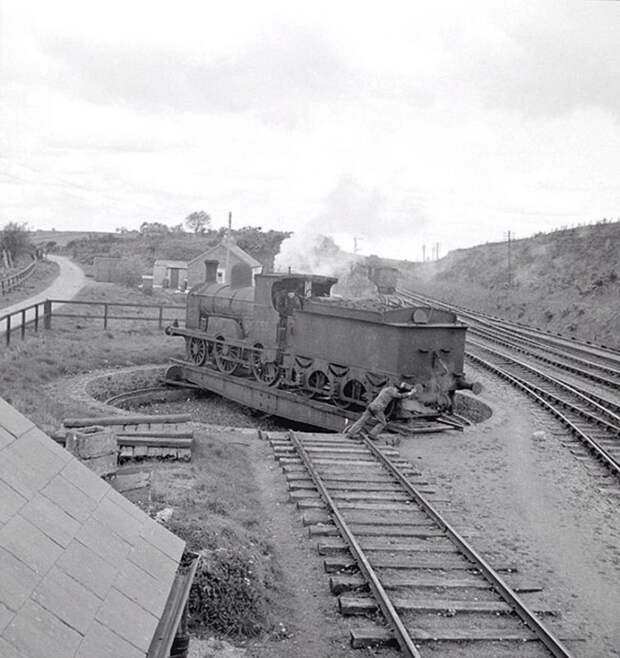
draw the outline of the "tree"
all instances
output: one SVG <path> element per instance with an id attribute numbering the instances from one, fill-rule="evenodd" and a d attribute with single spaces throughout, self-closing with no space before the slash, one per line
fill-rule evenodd
<path id="1" fill-rule="evenodd" d="M 22 255 L 29 252 L 32 247 L 26 223 L 8 222 L 0 232 L 0 246 L 7 251 L 13 263 Z"/>
<path id="2" fill-rule="evenodd" d="M 157 222 L 150 222 L 144 221 L 141 225 L 139 230 L 140 234 L 148 236 L 150 235 L 159 236 L 169 233 L 169 227 L 163 223 Z"/>
<path id="3" fill-rule="evenodd" d="M 189 230 L 195 233 L 204 233 L 210 226 L 211 222 L 211 218 L 209 214 L 202 210 L 193 212 L 185 218 L 185 223 Z"/>

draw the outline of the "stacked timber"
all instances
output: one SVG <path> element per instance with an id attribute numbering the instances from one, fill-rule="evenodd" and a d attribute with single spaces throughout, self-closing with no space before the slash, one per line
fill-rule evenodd
<path id="1" fill-rule="evenodd" d="M 118 456 L 121 463 L 134 459 L 168 459 L 190 461 L 193 441 L 193 431 L 188 425 L 192 417 L 186 414 L 172 414 L 170 415 L 139 415 L 91 417 L 83 418 L 67 418 L 63 420 L 63 430 L 55 435 L 56 440 L 66 445 L 68 434 L 94 426 L 103 427 L 115 437 L 118 448 Z"/>

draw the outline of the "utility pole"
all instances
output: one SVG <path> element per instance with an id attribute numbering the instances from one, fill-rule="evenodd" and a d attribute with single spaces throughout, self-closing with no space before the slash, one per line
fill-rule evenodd
<path id="1" fill-rule="evenodd" d="M 354 254 L 357 254 L 359 251 L 359 247 L 358 242 L 362 240 L 363 238 L 355 236 L 353 237 L 354 249 Z"/>
<path id="2" fill-rule="evenodd" d="M 508 230 L 507 235 L 508 257 L 508 287 L 510 288 L 512 287 L 512 283 L 511 260 L 511 239 L 512 235 L 511 230 Z"/>
<path id="3" fill-rule="evenodd" d="M 426 244 L 423 244 L 422 247 L 422 262 L 425 262 L 426 260 Z"/>

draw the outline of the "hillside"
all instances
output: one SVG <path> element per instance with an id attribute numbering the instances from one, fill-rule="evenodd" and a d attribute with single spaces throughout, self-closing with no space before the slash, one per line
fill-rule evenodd
<path id="1" fill-rule="evenodd" d="M 118 233 L 86 232 L 36 232 L 33 238 L 38 242 L 47 242 L 49 249 L 69 256 L 90 272 L 95 256 L 114 256 L 126 259 L 141 273 L 146 274 L 151 272 L 155 259 L 190 260 L 219 243 L 224 238 L 225 230 L 220 229 L 197 234 L 173 231 L 160 234 L 142 234 L 137 231 Z M 267 270 L 273 269 L 273 262 L 281 243 L 289 234 L 285 232 L 274 230 L 263 231 L 260 227 L 245 227 L 231 231 L 236 244 L 263 264 Z"/>
<path id="2" fill-rule="evenodd" d="M 400 266 L 403 273 L 401 284 L 441 299 L 574 337 L 620 348 L 620 221 L 574 228 L 514 241 L 510 245 L 510 284 L 509 277 L 507 242 L 482 245 L 453 251 L 438 261 Z"/>

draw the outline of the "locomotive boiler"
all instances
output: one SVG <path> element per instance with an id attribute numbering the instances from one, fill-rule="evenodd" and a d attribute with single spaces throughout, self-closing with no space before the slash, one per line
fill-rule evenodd
<path id="1" fill-rule="evenodd" d="M 226 375 L 252 377 L 267 387 L 278 387 L 345 408 L 364 407 L 384 385 L 404 380 L 416 384 L 418 402 L 443 410 L 450 408 L 456 389 L 473 387 L 464 378 L 463 369 L 466 326 L 451 312 L 426 306 L 418 306 L 383 296 L 362 302 L 344 299 L 330 294 L 337 281 L 334 277 L 288 272 L 255 275 L 255 286 L 206 282 L 192 288 L 188 295 L 185 327 L 167 327 L 166 334 L 184 336 L 188 359 L 193 365 L 214 368 Z"/>

